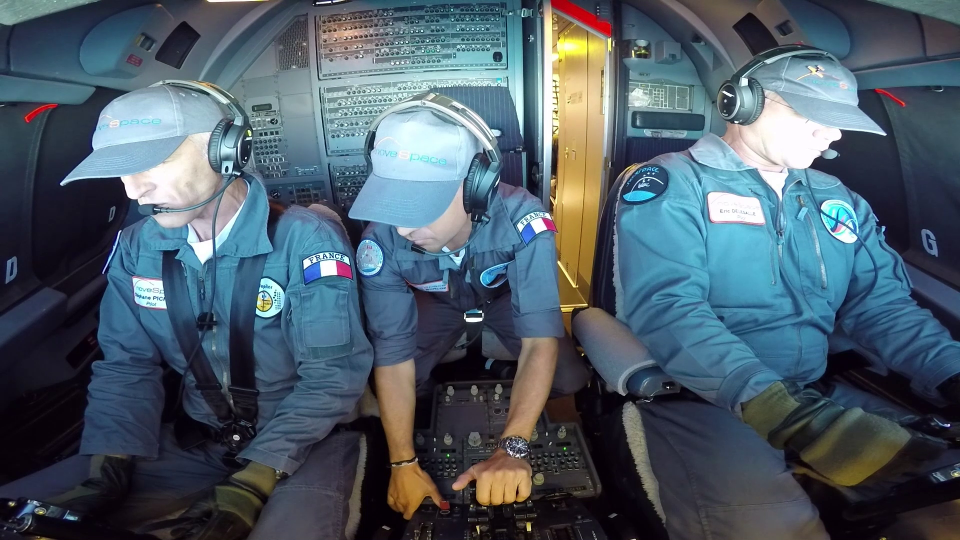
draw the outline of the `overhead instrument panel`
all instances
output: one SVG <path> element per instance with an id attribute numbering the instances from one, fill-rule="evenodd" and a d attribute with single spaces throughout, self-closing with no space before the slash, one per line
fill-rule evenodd
<path id="1" fill-rule="evenodd" d="M 506 3 L 465 3 L 457 4 L 406 6 L 323 15 L 317 18 L 318 33 L 317 54 L 319 75 L 322 79 L 347 75 L 400 72 L 412 69 L 423 70 L 506 68 L 507 39 Z"/>
<path id="2" fill-rule="evenodd" d="M 253 156 L 247 170 L 258 172 L 272 197 L 294 204 L 309 204 L 326 199 L 348 210 L 368 177 L 363 145 L 370 122 L 388 107 L 415 94 L 442 87 L 507 87 L 513 95 L 522 129 L 523 103 L 522 20 L 519 0 L 486 3 L 420 0 L 413 7 L 390 0 L 355 0 L 348 3 L 306 6 L 295 14 L 231 89 L 248 112 L 254 129 Z"/>
<path id="3" fill-rule="evenodd" d="M 328 154 L 337 155 L 361 153 L 368 126 L 376 117 L 390 106 L 411 96 L 439 87 L 482 87 L 505 86 L 507 82 L 506 77 L 495 78 L 455 79 L 440 79 L 413 81 L 401 81 L 343 86 L 329 86 L 321 89 L 322 113 L 327 127 L 326 140 Z"/>

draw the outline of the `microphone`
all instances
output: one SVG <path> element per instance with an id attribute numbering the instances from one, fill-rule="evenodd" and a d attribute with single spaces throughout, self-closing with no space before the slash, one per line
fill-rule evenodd
<path id="1" fill-rule="evenodd" d="M 428 256 L 438 258 L 442 258 L 447 256 L 454 255 L 466 249 L 473 241 L 476 237 L 476 233 L 486 224 L 486 220 L 474 228 L 467 242 L 456 251 L 443 252 L 443 251 L 435 253 L 427 251 L 413 243 L 412 242 L 409 249 L 413 252 Z"/>
<path id="2" fill-rule="evenodd" d="M 184 208 L 177 209 L 157 207 L 157 205 L 151 204 L 140 205 L 137 210 L 141 215 L 150 216 L 162 213 L 173 213 L 190 211 L 201 207 L 209 203 L 221 195 L 229 186 L 237 176 L 231 176 L 217 192 L 207 199 L 197 204 Z"/>
<path id="3" fill-rule="evenodd" d="M 838 152 L 832 149 L 829 148 L 821 152 L 821 156 L 825 159 L 832 159 L 836 158 L 839 154 Z"/>

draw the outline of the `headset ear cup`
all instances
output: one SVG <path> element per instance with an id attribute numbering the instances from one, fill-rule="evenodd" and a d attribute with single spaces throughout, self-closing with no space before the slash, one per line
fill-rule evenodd
<path id="1" fill-rule="evenodd" d="M 466 212 L 472 214 L 477 207 L 477 196 L 476 192 L 478 187 L 479 182 L 478 173 L 481 165 L 480 161 L 474 158 L 471 163 L 464 181 L 463 199 L 464 203 L 464 208 Z"/>
<path id="2" fill-rule="evenodd" d="M 208 160 L 211 167 L 220 174 L 223 163 L 221 159 L 221 150 L 224 134 L 227 129 L 232 123 L 224 118 L 217 125 L 212 132 L 208 146 Z"/>
<path id="3" fill-rule="evenodd" d="M 761 114 L 763 110 L 765 102 L 765 98 L 762 85 L 756 80 L 752 78 L 748 78 L 749 90 L 752 95 L 753 102 L 752 105 L 750 115 L 741 125 L 748 125 L 756 121 Z"/>

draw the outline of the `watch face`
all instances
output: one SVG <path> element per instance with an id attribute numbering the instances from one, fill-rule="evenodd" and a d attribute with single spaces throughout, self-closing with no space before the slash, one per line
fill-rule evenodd
<path id="1" fill-rule="evenodd" d="M 530 451 L 528 442 L 521 437 L 515 436 L 502 439 L 500 446 L 512 457 L 522 459 L 527 457 Z"/>

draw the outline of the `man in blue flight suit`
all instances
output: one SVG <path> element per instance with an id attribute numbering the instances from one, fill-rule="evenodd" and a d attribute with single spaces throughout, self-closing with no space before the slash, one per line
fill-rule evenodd
<path id="1" fill-rule="evenodd" d="M 282 208 L 271 204 L 259 179 L 236 176 L 249 156 L 250 126 L 235 100 L 214 86 L 188 81 L 171 81 L 119 96 L 104 109 L 93 137 L 94 152 L 63 181 L 121 176 L 128 196 L 155 214 L 122 231 L 108 267 L 108 285 L 100 309 L 99 342 L 105 357 L 93 365 L 80 454 L 0 488 L 0 498 L 30 497 L 129 527 L 186 508 L 174 531 L 179 538 L 210 539 L 343 538 L 361 443 L 358 434 L 336 428 L 355 408 L 372 366 L 372 349 L 361 327 L 352 251 L 341 223 L 300 207 Z M 183 375 L 182 416 L 174 426 L 160 424 L 164 398 L 162 362 Z M 226 119 L 218 101 L 229 106 L 233 118 Z"/>
<path id="2" fill-rule="evenodd" d="M 739 74 L 721 88 L 717 107 L 730 123 L 722 139 L 709 133 L 687 151 L 663 155 L 626 171 L 616 208 L 615 255 L 616 314 L 647 347 L 663 369 L 689 391 L 681 400 L 657 400 L 639 407 L 651 470 L 640 476 L 672 539 L 828 539 L 816 509 L 785 463 L 785 453 L 811 476 L 860 495 L 880 493 L 909 473 L 960 460 L 957 452 L 945 452 L 946 443 L 901 426 L 909 420 L 908 410 L 847 386 L 817 382 L 825 372 L 829 336 L 837 329 L 877 356 L 889 368 L 910 378 L 915 392 L 935 402 L 960 402 L 955 380 L 960 368 L 960 347 L 928 311 L 916 306 L 902 259 L 884 242 L 883 229 L 866 201 L 833 177 L 807 167 L 847 130 L 884 134 L 858 107 L 856 78 L 835 59 L 821 51 L 788 47 L 757 57 L 748 86 L 740 86 Z"/>
<path id="3" fill-rule="evenodd" d="M 523 459 L 529 451 L 529 441 L 548 396 L 574 393 L 585 385 L 590 373 L 565 333 L 560 308 L 554 222 L 536 198 L 523 189 L 498 183 L 499 154 L 493 134 L 472 111 L 444 96 L 429 94 L 414 97 L 385 112 L 371 126 L 367 144 L 373 170 L 350 211 L 350 217 L 370 221 L 357 253 L 364 310 L 375 352 L 375 381 L 392 467 L 387 503 L 408 520 L 428 495 L 437 504 L 445 504 L 432 478 L 417 465 L 413 442 L 416 389 L 425 390 L 432 369 L 465 331 L 465 313 L 481 307 L 483 321 L 519 361 L 506 425 L 495 455 L 461 474 L 450 487 L 459 491 L 476 479 L 476 500 L 482 504 L 500 504 L 526 500 L 531 490 L 531 466 Z"/>

